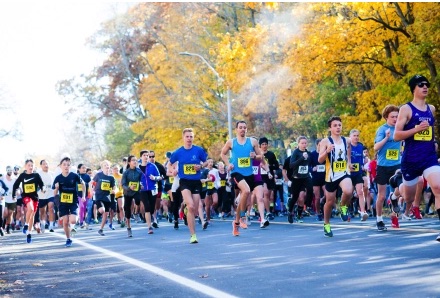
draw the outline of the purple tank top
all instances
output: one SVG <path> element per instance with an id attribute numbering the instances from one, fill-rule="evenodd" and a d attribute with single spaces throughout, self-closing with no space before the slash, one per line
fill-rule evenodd
<path id="1" fill-rule="evenodd" d="M 408 102 L 408 106 L 410 107 L 412 112 L 412 116 L 408 123 L 404 125 L 404 130 L 409 130 L 420 124 L 423 121 L 428 121 L 430 126 L 428 129 L 418 133 L 408 138 L 404 142 L 404 151 L 402 155 L 402 162 L 416 162 L 425 160 L 427 156 L 436 155 L 435 149 L 434 138 L 434 125 L 435 119 L 428 104 L 426 111 L 422 111 L 416 108 L 412 103 Z"/>
<path id="2" fill-rule="evenodd" d="M 261 161 L 256 159 L 252 159 L 252 166 L 254 178 L 255 183 L 256 182 L 262 182 L 261 170 L 260 165 Z"/>

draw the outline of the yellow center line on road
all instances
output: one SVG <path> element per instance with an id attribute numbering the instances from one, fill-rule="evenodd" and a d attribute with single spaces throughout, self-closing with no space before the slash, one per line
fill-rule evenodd
<path id="1" fill-rule="evenodd" d="M 231 297 L 229 298 L 237 297 L 227 293 L 205 285 L 173 273 L 160 268 L 138 260 L 123 255 L 88 243 L 73 237 L 73 243 L 77 244 L 113 258 L 115 258 L 127 263 L 133 265 L 157 275 L 161 276 L 179 284 L 208 296 L 215 297 Z M 53 235 L 65 239 L 64 233 L 50 233 Z"/>

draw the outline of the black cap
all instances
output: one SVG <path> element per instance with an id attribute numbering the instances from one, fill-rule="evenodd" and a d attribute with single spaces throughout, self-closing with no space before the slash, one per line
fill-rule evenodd
<path id="1" fill-rule="evenodd" d="M 421 75 L 417 75 L 419 74 L 415 75 L 409 80 L 408 84 L 410 88 L 412 94 L 413 92 L 414 94 L 414 90 L 417 84 L 421 82 L 425 82 L 429 83 L 428 79 L 425 76 Z"/>
<path id="2" fill-rule="evenodd" d="M 259 145 L 263 144 L 264 143 L 268 144 L 268 139 L 265 137 L 261 137 L 259 140 Z"/>

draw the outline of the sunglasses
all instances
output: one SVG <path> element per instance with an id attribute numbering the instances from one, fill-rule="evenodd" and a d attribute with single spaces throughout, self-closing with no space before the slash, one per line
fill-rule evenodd
<path id="1" fill-rule="evenodd" d="M 155 156 L 149 156 L 149 158 L 155 158 Z"/>
<path id="2" fill-rule="evenodd" d="M 426 82 L 427 83 L 424 82 L 420 82 L 422 83 L 418 83 L 417 85 L 420 89 L 421 88 L 425 86 L 428 88 L 430 88 L 430 83 Z"/>

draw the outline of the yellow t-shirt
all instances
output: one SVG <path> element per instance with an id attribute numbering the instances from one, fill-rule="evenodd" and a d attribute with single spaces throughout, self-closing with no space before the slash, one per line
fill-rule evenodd
<path id="1" fill-rule="evenodd" d="M 117 174 L 113 174 L 114 179 L 115 177 L 115 181 L 117 188 L 117 190 L 115 194 L 115 198 L 119 198 L 123 196 L 123 189 L 121 181 L 122 177 L 122 174 L 118 173 Z"/>

